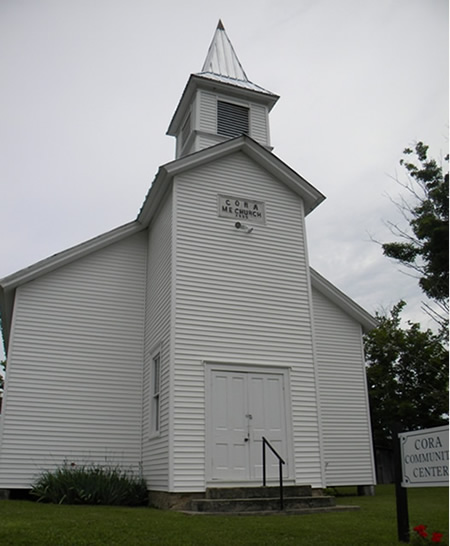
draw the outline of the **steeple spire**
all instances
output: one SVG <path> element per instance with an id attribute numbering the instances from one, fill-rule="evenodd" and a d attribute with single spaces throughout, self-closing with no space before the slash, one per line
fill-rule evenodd
<path id="1" fill-rule="evenodd" d="M 268 95 L 278 98 L 278 96 L 254 83 L 249 80 L 235 52 L 221 20 L 219 20 L 201 72 L 195 75 L 229 84 Z"/>
<path id="2" fill-rule="evenodd" d="M 207 56 L 203 65 L 201 74 L 209 73 L 234 79 L 249 82 L 248 78 L 242 66 L 226 33 L 225 29 L 220 19 L 208 51 Z"/>
<path id="3" fill-rule="evenodd" d="M 271 151 L 268 114 L 278 99 L 277 95 L 255 84 L 249 80 L 226 33 L 223 23 L 219 20 L 201 72 L 191 75 L 166 133 L 176 137 L 176 158 L 192 153 L 226 140 L 245 134 Z"/>

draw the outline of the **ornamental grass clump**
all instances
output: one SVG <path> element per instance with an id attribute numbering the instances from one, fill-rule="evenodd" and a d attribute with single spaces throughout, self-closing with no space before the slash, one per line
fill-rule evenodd
<path id="1" fill-rule="evenodd" d="M 44 471 L 37 479 L 32 487 L 31 494 L 37 497 L 38 502 L 46 502 L 60 504 L 120 505 L 125 506 L 136 506 L 145 504 L 147 500 L 147 486 L 144 479 L 135 475 L 132 471 L 127 471 L 118 466 L 89 465 L 65 464 L 53 471 Z"/>

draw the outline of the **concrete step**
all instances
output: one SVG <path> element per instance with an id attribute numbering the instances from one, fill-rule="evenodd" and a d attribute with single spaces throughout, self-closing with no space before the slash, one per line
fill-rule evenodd
<path id="1" fill-rule="evenodd" d="M 250 512 L 254 513 L 271 512 L 276 512 L 280 510 L 280 501 L 279 497 L 263 497 L 255 498 L 208 499 L 210 498 L 191 500 L 190 511 L 194 512 L 235 513 L 245 513 Z M 335 502 L 334 497 L 320 496 L 308 496 L 304 497 L 284 497 L 284 510 L 291 511 L 315 510 L 335 507 Z"/>
<path id="2" fill-rule="evenodd" d="M 334 512 L 353 511 L 361 510 L 359 506 L 350 505 L 348 506 L 340 505 L 338 506 L 323 507 L 296 509 L 273 510 L 241 511 L 225 512 L 221 511 L 217 512 L 210 511 L 202 512 L 191 510 L 183 510 L 182 512 L 187 515 L 200 516 L 221 516 L 225 515 L 230 516 L 253 516 L 280 515 L 289 516 L 296 515 L 321 514 Z"/>
<path id="3" fill-rule="evenodd" d="M 279 487 L 275 486 L 258 486 L 256 487 L 245 487 L 207 488 L 205 495 L 205 499 L 241 499 L 264 498 L 279 498 L 280 492 Z M 283 494 L 285 498 L 292 497 L 313 497 L 311 486 L 283 486 Z"/>

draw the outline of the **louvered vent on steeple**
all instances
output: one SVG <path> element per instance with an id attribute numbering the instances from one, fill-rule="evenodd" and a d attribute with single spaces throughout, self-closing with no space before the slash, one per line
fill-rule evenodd
<path id="1" fill-rule="evenodd" d="M 176 137 L 176 159 L 225 141 L 245 134 L 271 151 L 268 113 L 278 100 L 278 96 L 249 80 L 225 31 L 223 24 L 219 21 L 210 46 L 201 72 L 192 74 L 184 90 L 179 104 L 169 126 L 167 134 Z"/>
<path id="2" fill-rule="evenodd" d="M 217 131 L 219 135 L 230 137 L 234 137 L 249 133 L 249 108 L 235 104 L 219 100 L 217 103 Z"/>

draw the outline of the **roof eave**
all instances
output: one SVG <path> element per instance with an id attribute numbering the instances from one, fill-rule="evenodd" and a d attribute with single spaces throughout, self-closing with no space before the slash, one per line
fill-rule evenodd
<path id="1" fill-rule="evenodd" d="M 198 74 L 191 74 L 188 82 L 185 87 L 180 100 L 167 130 L 166 134 L 170 136 L 176 136 L 179 130 L 180 124 L 182 123 L 187 106 L 189 105 L 196 90 L 200 86 L 207 90 L 223 92 L 230 96 L 234 95 L 247 98 L 265 104 L 270 111 L 278 100 L 279 96 L 272 93 L 243 88 L 231 82 L 224 82 L 204 77 Z"/>
<path id="2" fill-rule="evenodd" d="M 41 276 L 48 273 L 107 246 L 145 229 L 143 225 L 137 221 L 133 221 L 61 252 L 39 261 L 32 265 L 0 279 L 0 311 L 2 322 L 2 327 L 4 340 L 5 352 L 8 346 L 16 288 Z"/>
<path id="3" fill-rule="evenodd" d="M 310 268 L 311 280 L 311 285 L 321 293 L 332 301 L 360 324 L 364 332 L 367 333 L 378 325 L 377 320 L 369 313 L 352 299 L 312 268 Z"/>
<path id="4" fill-rule="evenodd" d="M 305 207 L 305 215 L 307 215 L 325 200 L 325 196 L 303 177 L 300 175 L 274 154 L 270 152 L 263 146 L 249 137 L 245 136 L 249 143 L 247 154 L 255 160 L 263 163 L 267 170 L 276 177 L 281 178 L 284 183 L 293 191 L 302 197 Z"/>
<path id="5" fill-rule="evenodd" d="M 15 289 L 13 289 L 8 292 L 4 290 L 2 286 L 0 286 L 0 324 L 3 336 L 3 342 L 4 352 L 6 356 L 8 353 L 8 347 L 11 327 L 13 307 L 14 303 L 15 293 Z"/>
<path id="6" fill-rule="evenodd" d="M 20 285 L 35 279 L 45 273 L 47 273 L 98 250 L 118 241 L 128 236 L 140 231 L 145 228 L 135 220 L 103 234 L 39 261 L 32 265 L 0 279 L 0 286 L 6 291 L 13 289 Z"/>
<path id="7" fill-rule="evenodd" d="M 246 134 L 201 150 L 172 161 L 160 167 L 138 215 L 137 220 L 144 225 L 148 226 L 161 201 L 169 189 L 173 176 L 196 167 L 221 158 L 241 150 L 258 163 L 275 177 L 279 179 L 295 193 L 303 199 L 306 216 L 326 198 L 323 194 L 276 156 Z"/>

